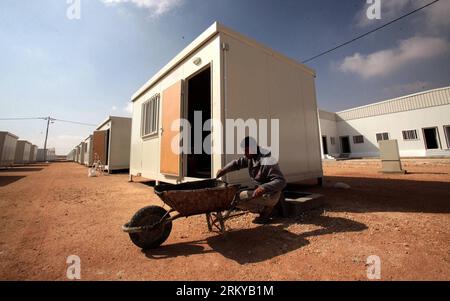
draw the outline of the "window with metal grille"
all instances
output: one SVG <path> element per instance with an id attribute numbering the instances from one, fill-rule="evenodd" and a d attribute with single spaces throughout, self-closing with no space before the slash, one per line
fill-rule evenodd
<path id="1" fill-rule="evenodd" d="M 335 137 L 330 137 L 330 139 L 331 145 L 335 145 L 336 141 L 335 142 Z"/>
<path id="2" fill-rule="evenodd" d="M 353 136 L 353 140 L 354 144 L 359 144 L 364 143 L 364 137 L 361 135 L 357 135 L 359 136 Z"/>
<path id="3" fill-rule="evenodd" d="M 418 140 L 417 130 L 404 130 L 406 131 L 402 131 L 403 139 L 406 140 Z"/>
<path id="4" fill-rule="evenodd" d="M 387 133 L 377 133 L 376 135 L 377 143 L 378 141 L 389 140 L 389 133 L 385 132 Z"/>
<path id="5" fill-rule="evenodd" d="M 157 94 L 147 101 L 142 105 L 142 114 L 141 133 L 142 137 L 144 137 L 157 134 L 159 125 L 159 108 L 160 96 L 161 95 Z"/>

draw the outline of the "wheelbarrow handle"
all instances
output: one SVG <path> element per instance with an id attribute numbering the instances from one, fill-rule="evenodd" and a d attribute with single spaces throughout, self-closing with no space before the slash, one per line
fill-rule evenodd
<path id="1" fill-rule="evenodd" d="M 220 181 L 224 183 L 226 187 L 227 186 L 231 185 L 227 182 L 223 180 L 219 177 L 216 177 L 212 180 Z"/>

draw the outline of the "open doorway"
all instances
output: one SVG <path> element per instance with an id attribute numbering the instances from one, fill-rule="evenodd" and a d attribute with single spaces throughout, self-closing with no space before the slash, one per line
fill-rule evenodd
<path id="1" fill-rule="evenodd" d="M 198 73 L 187 80 L 187 118 L 191 126 L 190 145 L 190 154 L 187 155 L 187 168 L 186 173 L 187 177 L 200 178 L 211 178 L 211 141 L 206 141 L 207 137 L 211 138 L 211 131 L 203 131 L 203 125 L 207 120 L 211 119 L 211 68 L 207 66 L 207 68 Z M 196 127 L 194 121 L 196 113 L 198 117 L 200 114 L 201 116 L 202 125 L 198 125 L 198 121 Z M 196 150 L 194 146 L 200 142 L 204 145 L 201 146 L 201 153 L 198 153 L 200 147 L 198 145 Z M 197 155 L 195 152 L 197 150 Z"/>
<path id="2" fill-rule="evenodd" d="M 328 155 L 329 153 L 328 151 L 327 138 L 326 136 L 322 136 L 323 153 L 324 155 Z"/>
<path id="3" fill-rule="evenodd" d="M 444 131 L 447 143 L 447 148 L 450 149 L 450 126 L 444 126 Z"/>
<path id="4" fill-rule="evenodd" d="M 439 140 L 438 136 L 437 129 L 436 127 L 432 128 L 424 128 L 423 131 L 425 142 L 426 149 L 430 150 L 435 149 L 439 149 Z"/>
<path id="5" fill-rule="evenodd" d="M 341 148 L 341 152 L 344 154 L 351 154 L 350 141 L 348 136 L 342 136 L 341 138 L 340 136 Z"/>
<path id="6" fill-rule="evenodd" d="M 105 150 L 105 165 L 109 165 L 109 151 L 110 139 L 111 129 L 108 129 L 106 132 Z"/>

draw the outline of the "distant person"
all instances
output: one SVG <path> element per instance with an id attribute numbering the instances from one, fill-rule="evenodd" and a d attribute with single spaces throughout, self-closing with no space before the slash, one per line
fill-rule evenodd
<path id="1" fill-rule="evenodd" d="M 259 216 L 252 222 L 260 224 L 265 224 L 269 222 L 274 208 L 280 199 L 282 191 L 286 185 L 286 181 L 277 163 L 271 157 L 271 153 L 262 150 L 253 137 L 247 137 L 242 141 L 241 146 L 245 152 L 245 156 L 231 162 L 222 169 L 217 172 L 217 178 L 224 177 L 227 173 L 248 168 L 250 178 L 257 184 L 256 189 L 248 190 L 241 192 L 239 196 L 240 200 L 237 207 L 255 213 L 259 213 Z"/>

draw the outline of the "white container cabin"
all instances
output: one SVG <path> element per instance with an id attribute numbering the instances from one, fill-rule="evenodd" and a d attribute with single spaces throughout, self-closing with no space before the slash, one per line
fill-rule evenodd
<path id="1" fill-rule="evenodd" d="M 82 142 L 78 145 L 79 153 L 79 154 L 77 162 L 78 163 L 82 165 L 84 165 L 85 148 L 84 142 Z"/>
<path id="2" fill-rule="evenodd" d="M 42 149 L 38 149 L 37 156 L 37 161 L 40 162 L 52 162 L 56 160 L 56 153 L 54 148 L 49 148 L 46 150 Z"/>
<path id="3" fill-rule="evenodd" d="M 8 132 L 1 131 L 0 134 L 0 167 L 9 167 L 14 165 L 16 147 L 18 139 L 19 138 L 15 135 Z"/>
<path id="4" fill-rule="evenodd" d="M 93 162 L 100 161 L 105 170 L 110 172 L 122 170 L 128 170 L 130 165 L 130 152 L 131 130 L 131 118 L 110 116 L 98 126 L 92 137 L 92 144 Z"/>
<path id="5" fill-rule="evenodd" d="M 78 145 L 77 147 L 76 145 L 75 150 L 74 162 L 78 162 L 79 160 L 80 154 L 80 150 Z"/>
<path id="6" fill-rule="evenodd" d="M 74 149 L 72 150 L 67 154 L 66 159 L 68 161 L 74 162 L 75 160 L 75 158 L 76 150 Z"/>
<path id="7" fill-rule="evenodd" d="M 35 163 L 37 160 L 37 156 L 38 146 L 36 145 L 32 145 L 30 150 L 30 154 L 29 161 L 31 163 Z"/>
<path id="8" fill-rule="evenodd" d="M 194 111 L 202 111 L 203 122 L 210 119 L 223 125 L 227 119 L 237 120 L 266 119 L 270 125 L 270 120 L 279 119 L 279 161 L 281 169 L 289 182 L 296 182 L 308 179 L 319 179 L 323 176 L 321 159 L 315 85 L 315 72 L 308 67 L 219 24 L 215 23 L 190 44 L 157 73 L 132 96 L 133 105 L 130 172 L 131 176 L 140 176 L 162 182 L 177 183 L 215 177 L 216 172 L 226 164 L 241 155 L 215 152 L 211 155 L 205 153 L 197 155 L 178 155 L 171 151 L 171 143 L 173 138 L 181 133 L 179 127 L 172 130 L 171 125 L 174 120 L 183 118 L 193 124 Z M 205 142 L 214 145 L 221 142 L 223 150 L 227 148 L 224 130 L 213 127 L 211 132 L 204 133 Z M 227 175 L 227 181 L 232 182 L 248 183 L 248 172 L 244 171 Z M 241 141 L 235 136 L 234 146 L 237 151 Z"/>
<path id="9" fill-rule="evenodd" d="M 15 158 L 14 163 L 17 164 L 26 164 L 30 162 L 30 153 L 32 145 L 30 142 L 22 140 L 18 140 L 15 152 Z"/>
<path id="10" fill-rule="evenodd" d="M 84 159 L 83 164 L 88 167 L 91 167 L 93 164 L 93 136 L 91 135 L 84 140 Z"/>

